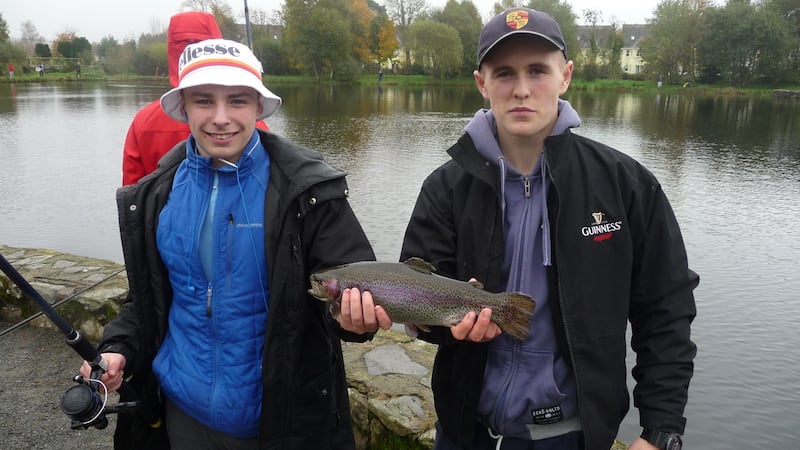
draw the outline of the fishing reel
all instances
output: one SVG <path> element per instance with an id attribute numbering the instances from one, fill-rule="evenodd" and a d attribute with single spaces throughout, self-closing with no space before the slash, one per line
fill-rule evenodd
<path id="1" fill-rule="evenodd" d="M 116 404 L 108 404 L 108 392 L 105 386 L 99 379 L 100 372 L 93 371 L 89 379 L 85 379 L 79 374 L 73 377 L 73 381 L 78 384 L 67 389 L 61 398 L 61 409 L 71 420 L 71 429 L 87 429 L 91 427 L 98 429 L 105 429 L 108 424 L 107 414 L 118 413 L 136 414 L 143 412 L 142 401 L 121 402 Z M 91 386 L 96 383 L 98 388 Z M 99 388 L 104 391 L 101 395 Z"/>
<path id="2" fill-rule="evenodd" d="M 90 386 L 91 382 L 99 382 L 99 380 L 86 380 L 79 374 L 72 379 L 78 384 L 71 387 L 66 390 L 61 399 L 61 409 L 71 420 L 71 429 L 87 429 L 91 427 L 102 429 L 106 428 L 108 424 L 105 408 L 108 395 L 107 390 L 105 394 L 105 399 L 101 397 L 99 390 Z"/>

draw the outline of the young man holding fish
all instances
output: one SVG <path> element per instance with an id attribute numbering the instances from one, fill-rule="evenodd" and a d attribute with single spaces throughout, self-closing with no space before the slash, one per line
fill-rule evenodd
<path id="1" fill-rule="evenodd" d="M 355 261 L 374 260 L 372 248 L 348 202 L 345 173 L 328 165 L 319 153 L 257 128 L 256 122 L 276 112 L 282 100 L 263 85 L 261 64 L 247 46 L 229 40 L 213 39 L 187 45 L 179 61 L 179 85 L 162 96 L 161 107 L 170 118 L 188 123 L 192 135 L 162 158 L 156 171 L 117 192 L 121 234 L 130 292 L 116 319 L 106 325 L 99 349 L 108 368 L 101 378 L 111 391 L 120 387 L 124 376 L 152 409 L 163 414 L 165 426 L 153 428 L 135 415 L 120 415 L 115 436 L 115 448 L 138 449 L 306 449 L 351 450 L 355 448 L 340 340 L 362 341 L 370 337 L 347 332 L 332 319 L 326 306 L 307 295 L 308 279 L 313 271 Z M 88 365 L 84 363 L 83 376 L 89 376 Z"/>
<path id="2" fill-rule="evenodd" d="M 696 352 L 689 330 L 696 313 L 693 291 L 699 278 L 689 267 L 678 223 L 660 184 L 648 170 L 621 152 L 571 132 L 581 121 L 569 103 L 559 98 L 568 89 L 573 71 L 560 29 L 551 16 L 526 8 L 510 8 L 491 19 L 482 29 L 478 47 L 478 70 L 473 74 L 479 91 L 492 107 L 478 111 L 457 143 L 448 150 L 452 158 L 426 178 L 406 232 L 400 259 L 419 257 L 435 266 L 438 274 L 462 280 L 477 278 L 491 292 L 520 291 L 537 301 L 529 336 L 522 341 L 500 332 L 489 309 L 469 313 L 458 325 L 419 332 L 419 337 L 439 345 L 432 381 L 438 419 L 435 450 L 480 449 L 609 449 L 630 406 L 626 377 L 626 326 L 631 324 L 631 345 L 636 354 L 634 399 L 643 432 L 630 446 L 630 450 L 680 449 L 686 419 L 683 415 Z M 391 324 L 386 312 L 365 295 L 363 317 L 357 291 L 345 292 L 342 308 L 349 310 L 349 320 L 371 330 Z"/>

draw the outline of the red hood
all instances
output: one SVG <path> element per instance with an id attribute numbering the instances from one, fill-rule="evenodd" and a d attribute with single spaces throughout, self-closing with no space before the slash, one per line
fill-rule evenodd
<path id="1" fill-rule="evenodd" d="M 168 59 L 170 83 L 175 88 L 178 84 L 178 60 L 180 55 L 186 46 L 193 43 L 208 39 L 221 38 L 223 37 L 219 27 L 213 15 L 209 13 L 197 11 L 190 11 L 176 14 L 171 17 L 167 33 L 168 49 Z"/>

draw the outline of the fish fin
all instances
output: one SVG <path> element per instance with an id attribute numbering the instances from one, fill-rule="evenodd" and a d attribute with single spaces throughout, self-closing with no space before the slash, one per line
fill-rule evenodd
<path id="1" fill-rule="evenodd" d="M 431 332 L 431 328 L 426 325 L 419 324 L 415 324 L 415 327 L 424 332 L 429 333 Z"/>
<path id="2" fill-rule="evenodd" d="M 474 279 L 470 279 L 468 283 L 474 287 L 478 289 L 482 290 L 484 289 L 484 285 L 480 282 Z"/>
<path id="3" fill-rule="evenodd" d="M 330 302 L 329 310 L 330 310 L 331 315 L 334 319 L 338 319 L 341 313 L 341 305 L 340 301 L 332 301 L 334 302 Z"/>
<path id="4" fill-rule="evenodd" d="M 502 331 L 518 339 L 522 340 L 526 338 L 530 331 L 530 321 L 535 309 L 535 300 L 530 296 L 520 293 L 515 292 L 513 293 L 504 293 L 506 304 L 502 315 L 502 319 L 497 322 Z"/>
<path id="5" fill-rule="evenodd" d="M 417 338 L 419 333 L 419 330 L 417 326 L 413 324 L 404 324 L 404 328 L 407 335 L 413 338 Z"/>
<path id="6" fill-rule="evenodd" d="M 433 265 L 422 259 L 417 257 L 413 257 L 406 259 L 403 263 L 415 270 L 422 273 L 429 274 L 436 271 L 436 269 Z"/>

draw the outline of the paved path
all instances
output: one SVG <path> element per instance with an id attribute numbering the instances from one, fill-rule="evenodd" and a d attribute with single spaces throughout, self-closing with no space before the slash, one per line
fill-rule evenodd
<path id="1" fill-rule="evenodd" d="M 53 450 L 101 450 L 112 449 L 112 435 L 115 418 L 113 414 L 108 416 L 110 424 L 107 429 L 71 430 L 69 418 L 60 410 L 60 400 L 65 390 L 73 385 L 71 378 L 76 374 L 82 360 L 66 343 L 63 334 L 54 330 L 25 326 L 0 337 L 0 450 L 42 449 Z M 12 324 L 0 321 L 0 333 Z"/>

